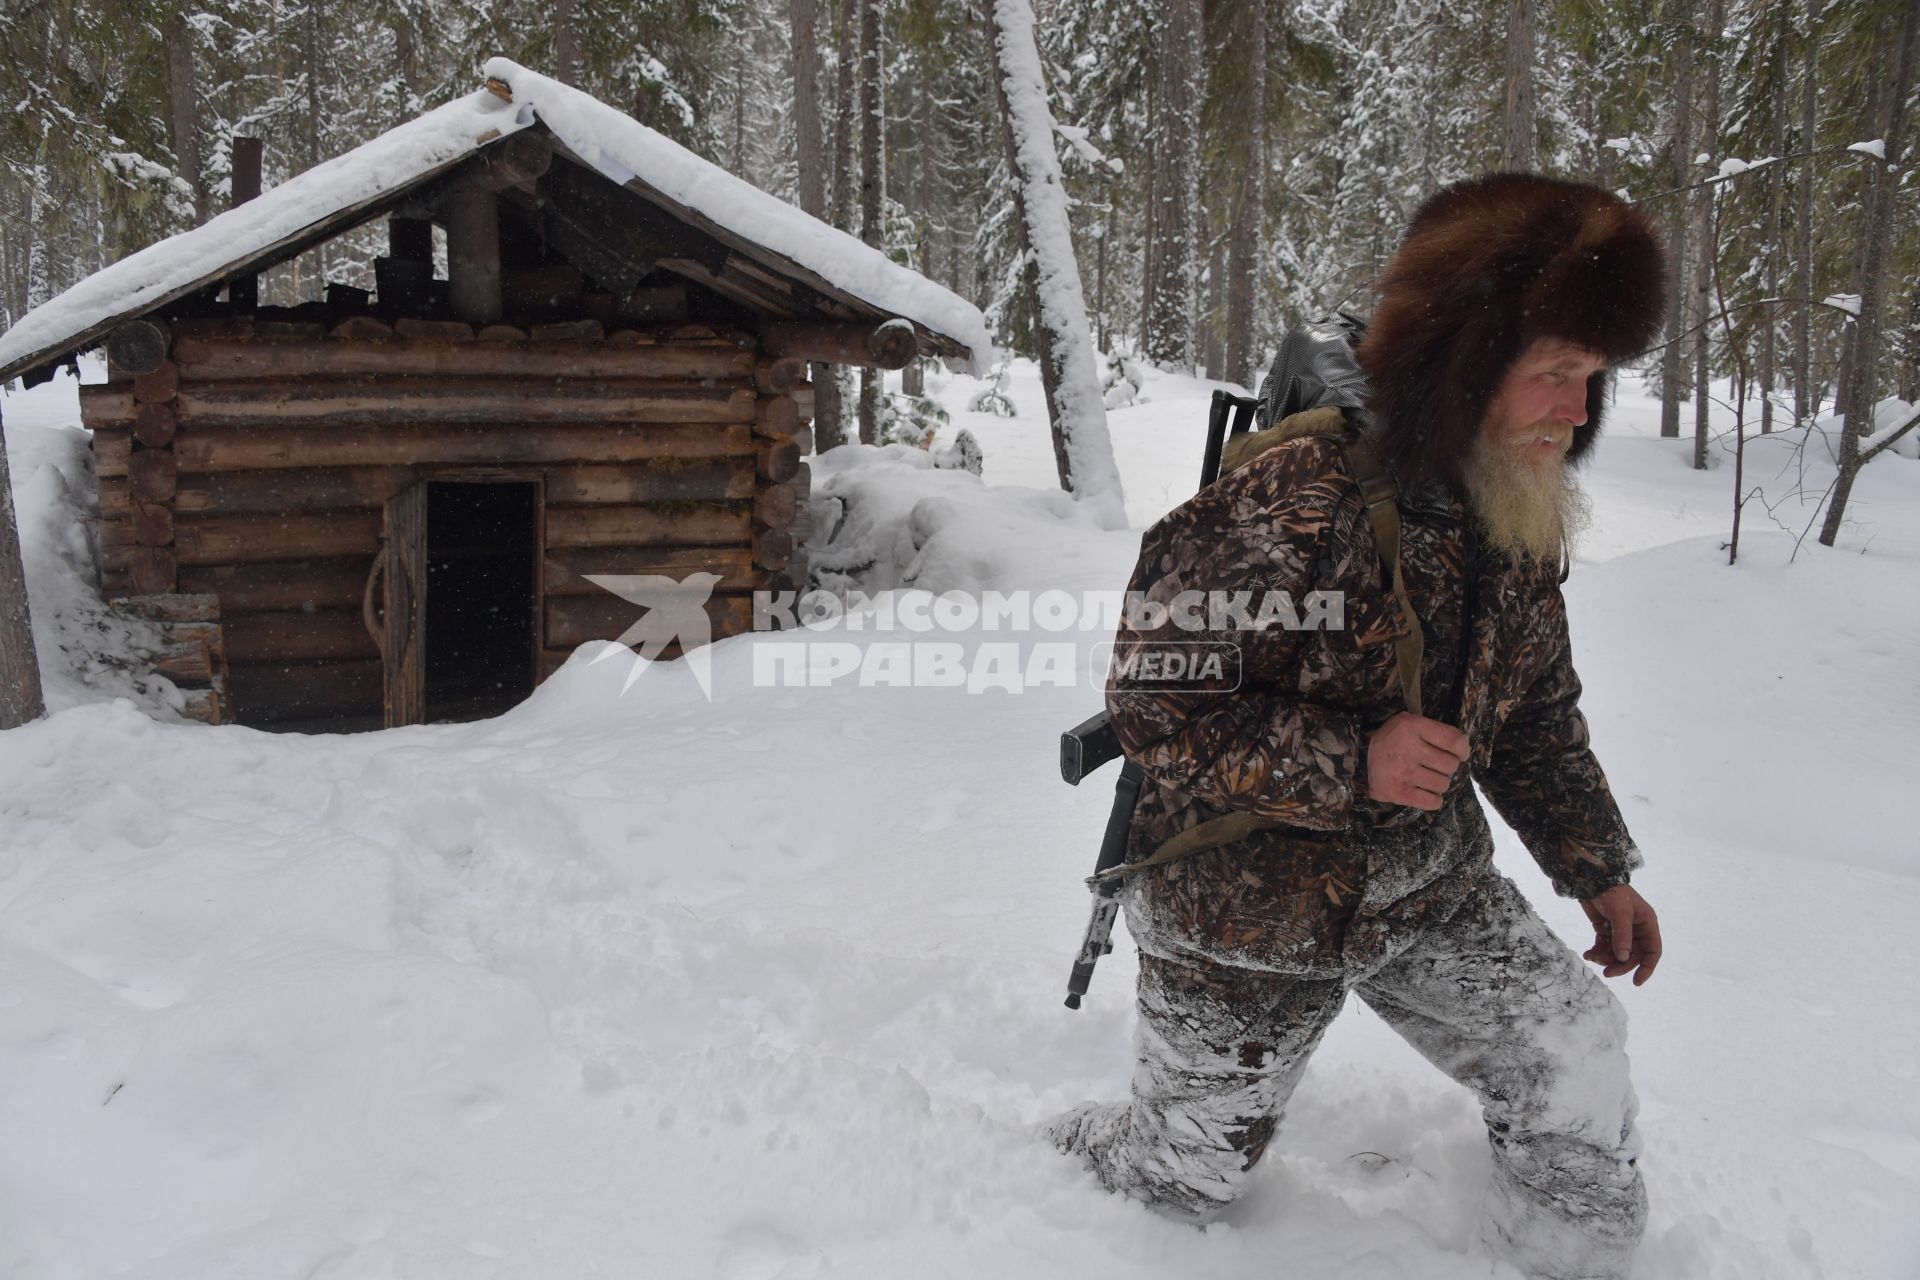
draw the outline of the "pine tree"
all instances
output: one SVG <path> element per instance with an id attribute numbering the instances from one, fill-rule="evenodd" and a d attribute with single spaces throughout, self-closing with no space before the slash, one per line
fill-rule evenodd
<path id="1" fill-rule="evenodd" d="M 1195 290 L 1198 282 L 1196 213 L 1199 206 L 1202 14 L 1200 0 L 1170 0 L 1163 6 L 1163 21 L 1153 46 L 1150 151 L 1153 176 L 1149 229 L 1149 292 L 1143 344 L 1147 358 L 1170 366 L 1193 367 Z"/>

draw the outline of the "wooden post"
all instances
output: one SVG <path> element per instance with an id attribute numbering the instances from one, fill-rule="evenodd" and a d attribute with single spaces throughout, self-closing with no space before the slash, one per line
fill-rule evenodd
<path id="1" fill-rule="evenodd" d="M 237 207 L 259 196 L 262 190 L 262 166 L 264 146 L 263 140 L 257 137 L 235 136 L 232 146 L 232 206 Z"/>
<path id="2" fill-rule="evenodd" d="M 430 301 L 433 279 L 432 222 L 395 215 L 388 221 L 389 255 L 374 260 L 376 293 L 381 309 L 393 315 L 419 315 L 425 312 Z"/>
<path id="3" fill-rule="evenodd" d="M 447 198 L 450 293 L 451 310 L 454 318 L 474 325 L 498 321 L 502 313 L 501 272 L 497 194 L 476 186 L 463 186 L 452 191 Z"/>
<path id="4" fill-rule="evenodd" d="M 0 729 L 15 727 L 40 717 L 45 709 L 37 660 L 6 455 L 4 426 L 0 423 Z"/>
<path id="5" fill-rule="evenodd" d="M 262 188 L 263 139 L 255 137 L 234 137 L 232 145 L 232 179 L 231 202 L 235 208 L 260 195 Z M 237 312 L 251 312 L 258 308 L 258 279 L 253 275 L 233 277 L 228 280 L 227 291 L 230 309 Z"/>
<path id="6" fill-rule="evenodd" d="M 529 188 L 552 166 L 552 144 L 544 133 L 526 132 L 513 135 L 493 145 L 463 168 L 446 195 L 451 313 L 455 319 L 476 325 L 498 322 L 503 311 L 497 191 L 512 187 Z"/>
<path id="7" fill-rule="evenodd" d="M 389 254 L 394 258 L 406 261 L 431 263 L 433 259 L 432 222 L 422 218 L 408 217 L 396 214 L 388 220 Z"/>

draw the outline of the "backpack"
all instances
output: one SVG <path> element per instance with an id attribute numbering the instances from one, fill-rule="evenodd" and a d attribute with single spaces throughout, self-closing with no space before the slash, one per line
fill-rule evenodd
<path id="1" fill-rule="evenodd" d="M 1233 471 L 1282 443 L 1312 436 L 1336 439 L 1359 485 L 1379 557 L 1403 622 L 1403 633 L 1395 640 L 1396 660 L 1407 711 L 1423 715 L 1421 684 L 1424 631 L 1405 588 L 1399 554 L 1401 534 L 1396 485 L 1370 442 L 1354 428 L 1364 402 L 1366 384 L 1351 350 L 1364 330 L 1364 323 L 1342 312 L 1333 317 L 1301 326 L 1289 331 L 1259 392 L 1255 429 L 1232 436 L 1219 451 L 1219 474 Z M 1145 859 L 1098 868 L 1088 883 L 1097 889 L 1146 868 L 1161 865 L 1286 824 L 1248 811 L 1234 811 L 1205 820 L 1167 840 Z"/>
<path id="2" fill-rule="evenodd" d="M 1291 329 L 1282 341 L 1272 366 L 1261 384 L 1255 416 L 1256 430 L 1268 429 L 1291 414 L 1325 404 L 1358 410 L 1364 404 L 1366 385 L 1353 351 L 1366 332 L 1366 323 L 1349 313 L 1337 312 L 1333 316 L 1311 321 Z"/>

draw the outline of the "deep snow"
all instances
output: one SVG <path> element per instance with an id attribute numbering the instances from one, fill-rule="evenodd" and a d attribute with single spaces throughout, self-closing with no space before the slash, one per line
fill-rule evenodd
<path id="1" fill-rule="evenodd" d="M 346 737 L 293 737 L 156 720 L 157 700 L 45 642 L 86 636 L 84 554 L 73 524 L 88 489 L 65 382 L 2 401 L 54 716 L 0 739 L 0 1277 L 186 1278 L 1092 1276 L 1507 1277 L 1469 1247 L 1487 1157 L 1476 1106 L 1353 1001 L 1308 1070 L 1255 1191 L 1202 1233 L 1108 1196 L 1035 1136 L 1044 1117 L 1127 1087 L 1133 955 L 1123 936 L 1079 1014 L 1060 1006 L 1112 773 L 1070 790 L 1055 773 L 1055 735 L 1099 706 L 1093 686 L 969 694 L 962 688 L 750 688 L 757 635 L 715 645 L 711 704 L 683 667 L 654 666 L 622 697 L 627 663 L 578 656 L 526 704 L 497 720 Z M 1802 464 L 1816 497 L 1831 467 L 1777 439 L 1750 446 L 1748 481 L 1768 485 L 1778 523 L 1751 508 L 1740 564 L 1724 565 L 1731 470 L 1687 471 L 1688 442 L 1653 438 L 1654 407 L 1624 396 L 1590 473 L 1599 518 L 1567 589 L 1595 744 L 1649 864 L 1636 882 L 1661 912 L 1670 954 L 1649 986 L 1617 988 L 1629 1011 L 1653 1216 L 1643 1280 L 1920 1274 L 1920 1003 L 1910 922 L 1920 910 L 1911 807 L 1920 590 L 1920 463 L 1884 455 L 1862 475 L 1843 547 L 1792 546 L 1815 509 L 1781 498 Z M 964 413 L 970 379 L 934 379 L 935 394 L 985 445 L 985 478 L 843 456 L 817 460 L 816 491 L 869 521 L 875 573 L 917 589 L 1124 586 L 1142 526 L 1193 491 L 1209 383 L 1149 372 L 1144 403 L 1109 414 L 1134 531 L 1105 532 L 1056 490 L 1036 370 L 1014 366 L 1015 419 Z M 1558 898 L 1502 828 L 1500 859 L 1567 939 L 1584 946 L 1579 907 Z M 903 639 L 840 620 L 806 637 L 871 647 Z"/>

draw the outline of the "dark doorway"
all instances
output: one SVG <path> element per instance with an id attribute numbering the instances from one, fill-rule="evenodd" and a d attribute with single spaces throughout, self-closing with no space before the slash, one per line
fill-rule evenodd
<path id="1" fill-rule="evenodd" d="M 534 688 L 538 487 L 532 483 L 431 482 L 427 497 L 425 626 L 425 717 L 428 722 L 471 720 L 499 714 L 529 696 Z"/>

